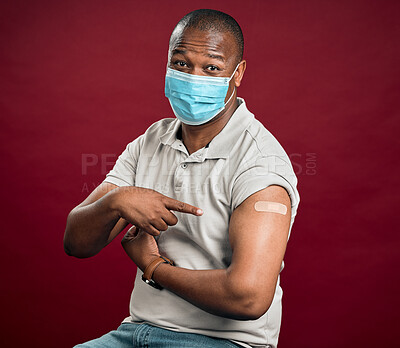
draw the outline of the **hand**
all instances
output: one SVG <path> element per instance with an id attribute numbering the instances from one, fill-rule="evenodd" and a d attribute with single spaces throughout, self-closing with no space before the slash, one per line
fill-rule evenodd
<path id="1" fill-rule="evenodd" d="M 135 226 L 132 226 L 125 235 L 121 241 L 122 246 L 127 254 L 138 267 L 143 271 L 152 261 L 160 256 L 159 250 L 156 242 L 153 236 L 146 233 Z"/>
<path id="2" fill-rule="evenodd" d="M 203 214 L 202 210 L 196 207 L 166 196 L 154 190 L 145 188 L 131 187 L 121 187 L 113 191 L 114 197 L 114 208 L 119 211 L 120 216 L 132 224 L 151 235 L 157 236 L 162 231 L 168 230 L 168 226 L 175 225 L 178 221 L 177 217 L 170 210 L 192 214 L 198 216 Z"/>

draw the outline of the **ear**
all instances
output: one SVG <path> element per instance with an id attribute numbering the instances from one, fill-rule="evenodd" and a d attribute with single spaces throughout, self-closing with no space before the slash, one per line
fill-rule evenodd
<path id="1" fill-rule="evenodd" d="M 239 63 L 239 65 L 236 71 L 234 76 L 235 86 L 238 87 L 240 86 L 242 80 L 246 67 L 246 62 L 247 61 L 243 60 Z"/>

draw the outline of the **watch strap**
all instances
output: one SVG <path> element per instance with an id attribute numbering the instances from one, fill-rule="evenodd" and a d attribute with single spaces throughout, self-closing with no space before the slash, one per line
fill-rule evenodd
<path id="1" fill-rule="evenodd" d="M 159 256 L 159 257 L 152 261 L 145 269 L 142 276 L 142 280 L 153 287 L 161 290 L 163 288 L 153 280 L 152 281 L 152 277 L 154 272 L 159 265 L 163 263 L 167 263 L 171 265 L 174 265 L 173 261 L 163 256 Z"/>

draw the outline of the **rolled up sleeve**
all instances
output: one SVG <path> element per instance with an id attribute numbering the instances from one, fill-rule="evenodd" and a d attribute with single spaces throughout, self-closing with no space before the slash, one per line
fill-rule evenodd
<path id="1" fill-rule="evenodd" d="M 233 183 L 231 199 L 231 207 L 232 211 L 237 207 L 247 198 L 251 195 L 271 185 L 277 185 L 283 187 L 288 193 L 291 201 L 292 213 L 292 217 L 296 216 L 297 207 L 300 201 L 300 197 L 297 188 L 297 178 L 294 172 L 291 164 L 286 161 L 288 160 L 277 156 L 260 156 L 242 165 Z"/>

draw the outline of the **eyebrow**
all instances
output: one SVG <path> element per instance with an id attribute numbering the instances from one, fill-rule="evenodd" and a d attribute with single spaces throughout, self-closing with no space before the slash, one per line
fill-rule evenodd
<path id="1" fill-rule="evenodd" d="M 183 49 L 179 49 L 175 48 L 176 49 L 173 49 L 172 53 L 173 55 L 178 54 L 183 54 L 187 51 Z"/>
<path id="2" fill-rule="evenodd" d="M 209 53 L 204 54 L 204 55 L 211 58 L 221 60 L 219 61 L 225 62 L 225 58 L 221 55 Z M 185 49 L 180 49 L 176 48 L 172 50 L 172 55 L 179 54 L 185 55 L 186 51 Z"/>
<path id="3" fill-rule="evenodd" d="M 223 56 L 215 54 L 211 54 L 209 53 L 205 55 L 208 56 L 208 57 L 220 60 L 223 62 L 225 62 L 225 58 Z"/>

